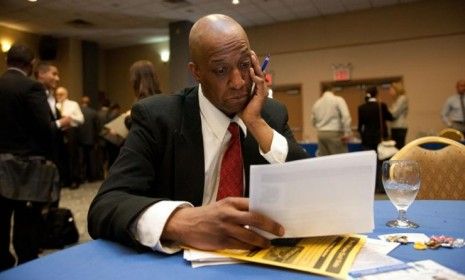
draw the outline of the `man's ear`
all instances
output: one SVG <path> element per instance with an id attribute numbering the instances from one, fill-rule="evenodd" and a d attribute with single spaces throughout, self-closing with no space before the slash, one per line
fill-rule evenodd
<path id="1" fill-rule="evenodd" d="M 199 70 L 197 65 L 193 62 L 189 62 L 188 65 L 189 70 L 196 81 L 199 82 L 200 80 Z"/>

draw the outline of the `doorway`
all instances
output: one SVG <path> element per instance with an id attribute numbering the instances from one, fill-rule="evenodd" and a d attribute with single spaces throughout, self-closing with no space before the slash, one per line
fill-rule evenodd
<path id="1" fill-rule="evenodd" d="M 332 81 L 320 82 L 321 89 L 328 88 L 336 95 L 344 98 L 348 106 L 352 121 L 351 126 L 353 134 L 357 136 L 358 116 L 358 107 L 365 102 L 365 92 L 367 88 L 374 86 L 378 87 L 378 97 L 377 99 L 385 103 L 389 106 L 394 101 L 392 95 L 389 94 L 391 84 L 395 82 L 403 84 L 403 79 L 400 75 L 396 77 L 391 77 L 355 80 L 343 81 Z"/>
<path id="2" fill-rule="evenodd" d="M 289 117 L 288 124 L 290 128 L 293 133 L 296 140 L 301 142 L 303 139 L 303 107 L 301 89 L 301 85 L 287 85 L 285 86 L 277 86 L 273 88 L 273 98 L 279 101 L 284 104 L 287 108 Z"/>

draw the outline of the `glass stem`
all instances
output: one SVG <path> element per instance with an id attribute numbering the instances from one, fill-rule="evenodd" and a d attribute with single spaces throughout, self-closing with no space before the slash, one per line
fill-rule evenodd
<path id="1" fill-rule="evenodd" d="M 398 210 L 398 218 L 396 219 L 403 221 L 407 220 L 406 219 L 406 211 L 404 210 Z"/>

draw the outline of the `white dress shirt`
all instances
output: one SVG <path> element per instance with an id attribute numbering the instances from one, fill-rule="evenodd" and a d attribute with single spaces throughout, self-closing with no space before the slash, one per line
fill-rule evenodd
<path id="1" fill-rule="evenodd" d="M 332 92 L 326 91 L 317 101 L 314 105 L 312 109 L 312 116 L 313 124 L 318 131 L 340 131 L 347 135 L 351 135 L 351 119 L 347 104 L 343 98 L 339 96 L 335 96 Z"/>
<path id="2" fill-rule="evenodd" d="M 83 124 L 84 122 L 84 117 L 81 110 L 79 105 L 77 102 L 67 99 L 66 99 L 62 102 L 57 102 L 56 107 L 60 112 L 63 117 L 67 117 L 66 116 L 71 118 L 71 125 L 72 127 L 76 127 Z"/>
<path id="3" fill-rule="evenodd" d="M 246 127 L 242 120 L 236 115 L 232 120 L 214 106 L 203 94 L 201 86 L 199 84 L 199 105 L 200 109 L 204 152 L 205 179 L 204 184 L 203 205 L 207 205 L 216 201 L 219 181 L 219 170 L 224 152 L 226 151 L 231 135 L 227 129 L 231 121 L 238 123 L 238 124 L 245 136 L 247 132 Z M 166 253 L 173 253 L 178 252 L 181 248 L 175 244 L 160 243 L 160 238 L 166 222 L 176 208 L 181 207 L 194 207 L 189 202 L 181 201 L 160 201 L 147 208 L 136 220 L 131 226 L 131 230 L 135 237 L 142 245 L 150 247 L 154 250 Z M 271 163 L 284 163 L 288 153 L 287 139 L 275 131 L 273 131 L 273 138 L 271 148 L 269 152 L 265 154 L 260 150 L 260 154 Z"/>
<path id="4" fill-rule="evenodd" d="M 406 95 L 403 94 L 398 96 L 398 97 L 394 102 L 389 109 L 395 120 L 391 122 L 391 128 L 407 128 L 407 124 L 408 104 L 408 100 Z"/>

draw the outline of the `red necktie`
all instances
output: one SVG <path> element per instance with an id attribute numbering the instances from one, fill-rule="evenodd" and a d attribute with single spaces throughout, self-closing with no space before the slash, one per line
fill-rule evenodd
<path id="1" fill-rule="evenodd" d="M 226 197 L 232 196 L 237 197 L 242 196 L 243 190 L 243 164 L 241 150 L 241 145 L 239 128 L 236 122 L 231 122 L 227 130 L 231 133 L 231 138 L 229 142 L 229 146 L 223 156 L 220 172 L 220 180 L 218 189 L 217 200 L 220 200 Z"/>

